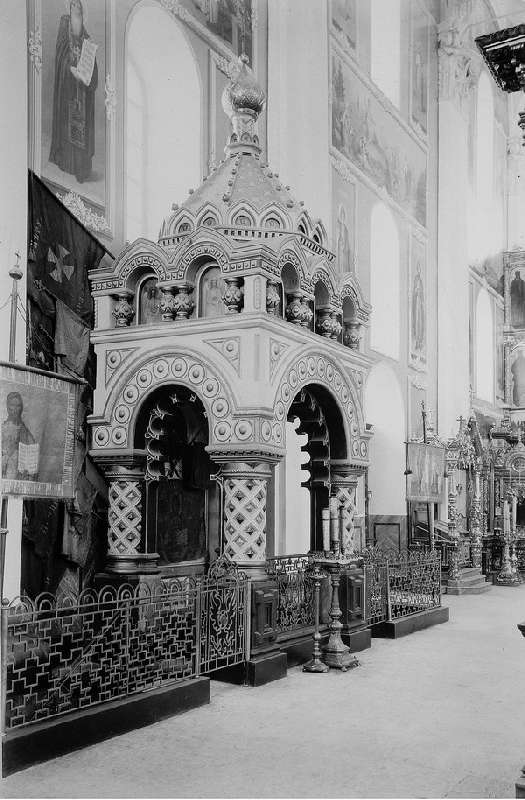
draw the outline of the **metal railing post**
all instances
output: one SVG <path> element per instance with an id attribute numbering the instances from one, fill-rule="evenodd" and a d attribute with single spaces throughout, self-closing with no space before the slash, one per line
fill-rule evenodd
<path id="1" fill-rule="evenodd" d="M 385 567 L 386 581 L 387 603 L 387 621 L 391 622 L 391 607 L 390 584 L 390 579 L 389 562 L 387 558 Z"/>
<path id="2" fill-rule="evenodd" d="M 8 636 L 8 623 L 9 605 L 7 600 L 2 599 L 0 613 L 0 727 L 2 754 L 3 754 L 3 743 L 6 732 L 6 712 L 7 690 L 7 658 Z"/>
<path id="3" fill-rule="evenodd" d="M 196 639 L 195 644 L 195 677 L 199 677 L 201 673 L 201 615 L 201 595 L 203 591 L 201 581 L 198 579 L 195 589 L 195 616 L 196 620 L 195 627 L 195 635 Z"/>
<path id="4" fill-rule="evenodd" d="M 243 589 L 245 601 L 244 600 L 245 618 L 245 662 L 249 661 L 251 646 L 251 584 L 247 581 L 243 583 L 244 589 Z"/>

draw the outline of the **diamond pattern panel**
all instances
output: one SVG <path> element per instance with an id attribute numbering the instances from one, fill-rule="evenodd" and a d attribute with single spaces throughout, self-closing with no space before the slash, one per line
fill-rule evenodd
<path id="1" fill-rule="evenodd" d="M 266 480 L 254 477 L 243 478 L 239 477 L 230 477 L 225 480 L 224 485 L 225 496 L 224 515 L 225 554 L 231 559 L 237 561 L 264 561 L 266 557 Z"/>
<path id="2" fill-rule="evenodd" d="M 137 554 L 141 539 L 141 524 L 142 520 L 141 505 L 142 496 L 140 483 L 138 480 L 118 479 L 111 482 L 109 490 L 109 532 L 108 537 L 109 547 L 108 552 L 112 555 L 124 555 Z"/>

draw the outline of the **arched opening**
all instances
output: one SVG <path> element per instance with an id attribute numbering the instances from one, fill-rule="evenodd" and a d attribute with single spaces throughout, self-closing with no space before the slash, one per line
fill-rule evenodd
<path id="1" fill-rule="evenodd" d="M 491 300 L 487 290 L 482 288 L 479 292 L 476 304 L 475 338 L 476 368 L 476 394 L 479 399 L 494 403 L 494 366 L 495 356 L 494 333 L 494 324 Z"/>
<path id="2" fill-rule="evenodd" d="M 281 272 L 282 298 L 281 304 L 282 316 L 285 316 L 287 305 L 292 302 L 294 294 L 299 292 L 300 288 L 300 279 L 297 270 L 291 263 L 288 262 L 283 265 Z"/>
<path id="3" fill-rule="evenodd" d="M 180 564 L 204 567 L 211 548 L 219 543 L 219 505 L 216 484 L 210 480 L 211 463 L 205 448 L 209 441 L 208 423 L 205 410 L 200 400 L 186 387 L 174 385 L 160 387 L 149 395 L 140 410 L 135 429 L 134 447 L 146 451 L 145 489 L 143 522 L 148 552 L 156 552 L 159 556 L 159 564 L 165 571 Z"/>
<path id="4" fill-rule="evenodd" d="M 399 272 L 400 250 L 398 228 L 392 212 L 382 203 L 377 203 L 372 210 L 371 220 L 370 271 L 371 290 L 370 291 L 372 308 L 370 342 L 373 349 L 394 359 L 399 359 L 400 337 L 400 287 Z"/>
<path id="5" fill-rule="evenodd" d="M 379 363 L 372 368 L 365 389 L 365 405 L 368 423 L 373 424 L 374 432 L 370 447 L 370 464 L 368 480 L 370 499 L 369 509 L 372 539 L 374 543 L 383 544 L 399 547 L 401 541 L 403 520 L 406 514 L 405 497 L 405 409 L 398 379 L 392 368 L 387 363 Z"/>
<path id="6" fill-rule="evenodd" d="M 204 318 L 220 317 L 226 314 L 226 309 L 222 298 L 225 290 L 225 285 L 220 268 L 217 266 L 210 266 L 205 269 L 202 274 L 199 281 L 199 295 L 198 316 Z"/>
<path id="7" fill-rule="evenodd" d="M 397 108 L 400 104 L 400 77 L 401 55 L 401 15 L 400 0 L 370 0 L 371 49 L 371 77 L 374 82 Z"/>
<path id="8" fill-rule="evenodd" d="M 330 487 L 330 459 L 347 459 L 346 436 L 341 411 L 331 394 L 322 386 L 311 384 L 298 391 L 289 409 L 287 419 L 287 450 L 285 466 L 286 500 L 286 523 L 284 553 L 305 552 L 309 549 L 319 550 L 323 549 L 321 509 L 328 507 Z M 303 550 L 294 549 L 300 544 Z"/>
<path id="9" fill-rule="evenodd" d="M 131 241 L 141 236 L 156 240 L 161 221 L 173 202 L 182 200 L 187 194 L 188 188 L 198 184 L 201 174 L 201 85 L 195 58 L 180 24 L 156 4 L 139 4 L 130 14 L 126 34 L 125 75 L 126 84 L 125 105 L 125 150 L 126 238 Z"/>

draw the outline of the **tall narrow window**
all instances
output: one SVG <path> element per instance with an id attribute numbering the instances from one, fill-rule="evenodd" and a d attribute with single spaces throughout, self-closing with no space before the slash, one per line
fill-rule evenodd
<path id="1" fill-rule="evenodd" d="M 156 241 L 162 221 L 168 214 L 172 204 L 181 202 L 186 198 L 189 188 L 199 185 L 201 173 L 201 85 L 195 58 L 180 24 L 160 7 L 139 3 L 130 14 L 126 35 L 126 143 L 125 191 L 126 195 L 126 237 L 129 241 L 143 235 Z"/>
<path id="2" fill-rule="evenodd" d="M 400 49 L 401 31 L 400 0 L 371 0 L 370 4 L 371 16 L 371 76 L 373 81 L 392 102 L 398 108 L 400 104 Z"/>
<path id="3" fill-rule="evenodd" d="M 373 208 L 371 220 L 370 269 L 371 288 L 370 293 L 372 307 L 371 324 L 371 347 L 381 353 L 395 359 L 399 359 L 400 335 L 400 297 L 399 274 L 399 240 L 398 229 L 392 213 L 384 204 L 379 203 Z"/>
<path id="4" fill-rule="evenodd" d="M 479 398 L 488 402 L 494 402 L 494 366 L 495 360 L 494 337 L 494 324 L 491 300 L 486 289 L 480 289 L 476 304 L 475 338 L 476 370 L 476 393 Z"/>

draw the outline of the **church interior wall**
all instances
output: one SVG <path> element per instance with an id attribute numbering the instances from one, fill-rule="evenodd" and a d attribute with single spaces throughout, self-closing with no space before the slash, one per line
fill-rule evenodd
<path id="1" fill-rule="evenodd" d="M 502 251 L 520 239 L 525 198 L 522 149 L 509 145 L 517 111 L 491 80 L 493 169 L 490 179 L 493 206 L 477 217 L 481 157 L 476 132 L 479 119 L 478 88 L 484 74 L 475 61 L 469 83 L 446 87 L 450 58 L 439 45 L 438 24 L 468 23 L 470 41 L 485 26 L 496 25 L 486 0 L 452 1 L 400 0 L 399 97 L 392 101 L 372 79 L 379 54 L 371 51 L 373 11 L 391 0 L 364 3 L 357 0 L 252 0 L 250 16 L 251 39 L 248 43 L 254 69 L 270 100 L 258 123 L 264 156 L 311 213 L 324 221 L 340 272 L 356 273 L 368 300 L 372 289 L 373 212 L 379 203 L 392 213 L 399 236 L 399 278 L 396 286 L 399 348 L 387 354 L 372 346 L 371 327 L 365 331 L 363 347 L 387 382 L 370 382 L 381 394 L 381 402 L 371 399 L 376 435 L 373 458 L 384 464 L 390 420 L 384 390 L 395 379 L 396 404 L 394 428 L 404 438 L 419 434 L 421 400 L 437 411 L 438 432 L 445 438 L 455 433 L 459 414 L 468 415 L 472 385 L 475 396 L 475 297 L 482 286 L 489 292 L 496 345 L 500 348 Z M 126 199 L 133 155 L 126 139 L 130 116 L 126 68 L 134 22 L 143 13 L 166 19 L 166 42 L 158 47 L 167 55 L 171 28 L 174 43 L 183 41 L 196 70 L 179 97 L 199 95 L 193 109 L 172 110 L 173 130 L 162 142 L 162 164 L 135 151 L 134 171 L 155 186 L 162 185 L 164 214 L 222 158 L 228 125 L 219 99 L 227 82 L 230 57 L 240 49 L 239 31 L 232 28 L 232 42 L 219 23 L 210 24 L 199 0 L 157 2 L 152 0 L 98 0 L 90 5 L 85 25 L 98 44 L 99 73 L 96 93 L 95 181 L 81 181 L 47 162 L 52 111 L 47 83 L 52 76 L 55 41 L 64 3 L 28 0 L 28 28 L 18 3 L 8 1 L 3 10 L 10 36 L 3 51 L 21 74 L 25 74 L 26 39 L 29 35 L 29 111 L 10 84 L 11 110 L 4 132 L 14 141 L 13 131 L 30 129 L 28 159 L 20 136 L 16 150 L 4 148 L 15 165 L 5 172 L 12 188 L 1 223 L 13 241 L 6 242 L 0 231 L 0 253 L 15 249 L 16 229 L 24 250 L 26 194 L 20 175 L 28 165 L 45 179 L 115 256 L 139 230 L 155 240 L 159 209 L 137 227 L 130 227 L 131 208 Z M 366 501 L 374 524 L 399 525 L 404 514 L 404 483 L 381 480 L 372 468 L 369 478 L 371 494 L 367 499 L 364 479 L 359 482 L 358 516 L 363 525 Z M 251 361 L 242 359 L 238 372 L 226 362 L 224 369 L 249 397 L 271 407 L 264 388 L 266 361 L 255 380 Z M 159 53 L 153 57 L 143 92 L 149 95 L 156 70 L 160 75 L 156 101 L 169 91 L 183 62 L 170 62 Z M 495 419 L 502 411 L 501 370 L 495 365 L 493 402 L 474 397 L 476 407 Z M 99 339 L 99 383 L 95 413 L 102 416 L 106 350 Z M 279 466 L 272 489 L 277 507 L 286 493 L 285 467 Z M 487 252 L 479 250 L 479 232 L 489 218 L 494 232 Z M 283 547 L 284 520 L 276 511 L 275 548 Z M 247 354 L 256 348 L 248 328 L 244 332 Z M 210 335 L 225 328 L 223 323 L 208 324 Z M 190 338 L 179 343 L 198 349 L 197 340 Z M 179 183 L 181 165 L 191 165 Z M 151 126 L 162 119 L 160 114 L 149 118 Z"/>
<path id="2" fill-rule="evenodd" d="M 27 78 L 27 29 L 25 4 L 10 0 L 0 4 L 0 92 L 6 108 L 0 127 L 0 158 L 2 177 L 2 190 L 0 194 L 0 257 L 3 267 L 0 274 L 0 359 L 7 361 L 9 357 L 9 336 L 10 304 L 7 299 L 13 285 L 7 271 L 17 263 L 16 251 L 20 254 L 20 267 L 24 274 L 19 283 L 20 300 L 24 300 L 26 291 L 27 193 L 27 143 L 23 134 L 27 127 L 27 99 L 23 88 Z M 10 498 L 8 504 L 7 525 L 9 532 L 6 543 L 6 563 L 10 565 L 5 574 L 4 594 L 11 597 L 20 593 L 22 500 L 18 498 Z M 17 318 L 18 333 L 15 354 L 16 360 L 23 362 L 25 358 L 24 318 L 25 302 Z"/>

